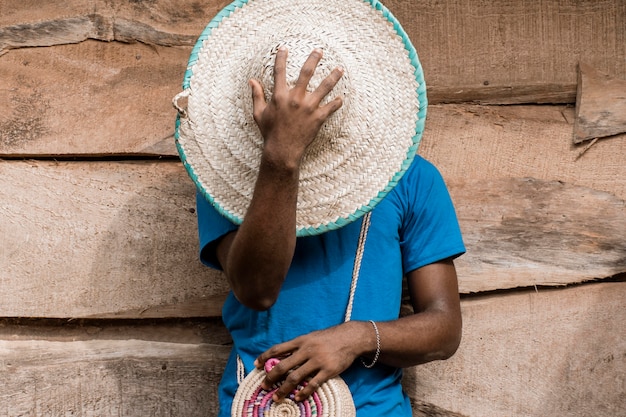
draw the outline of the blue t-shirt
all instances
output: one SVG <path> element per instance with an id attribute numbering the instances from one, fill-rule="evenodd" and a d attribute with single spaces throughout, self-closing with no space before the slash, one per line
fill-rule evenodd
<path id="1" fill-rule="evenodd" d="M 398 318 L 401 304 L 402 280 L 404 274 L 426 265 L 463 254 L 465 250 L 454 208 L 443 180 L 437 168 L 417 155 L 411 166 L 393 190 L 373 209 L 352 311 L 352 320 L 390 321 Z M 362 220 L 358 220 L 340 229 L 319 235 L 298 238 L 292 263 L 276 303 L 266 311 L 259 312 L 241 305 L 231 293 L 223 306 L 223 320 L 233 339 L 234 345 L 219 387 L 220 405 L 220 416 L 230 416 L 231 403 L 237 388 L 237 355 L 242 359 L 247 373 L 253 369 L 253 361 L 261 353 L 274 345 L 314 331 L 330 327 L 343 322 L 349 296 L 353 267 Z M 402 370 L 379 363 L 369 370 L 357 361 L 340 376 L 346 381 L 353 395 L 358 417 L 412 416 L 410 403 L 401 386 Z M 201 195 L 197 199 L 201 261 L 210 267 L 219 268 L 214 254 L 215 244 L 219 237 L 238 228 L 216 211 Z"/>

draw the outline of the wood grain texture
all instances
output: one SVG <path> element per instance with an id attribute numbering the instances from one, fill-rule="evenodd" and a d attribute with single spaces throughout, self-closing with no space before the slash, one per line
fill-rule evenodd
<path id="1" fill-rule="evenodd" d="M 531 417 L 550 415 L 576 417 L 596 416 L 609 417 L 626 414 L 626 311 L 626 282 L 584 285 L 565 289 L 530 291 L 524 293 L 472 298 L 463 301 L 464 331 L 461 345 L 455 356 L 446 361 L 431 363 L 413 368 L 405 373 L 405 387 L 412 398 L 448 411 L 474 417 L 503 417 L 508 416 Z"/>
<path id="2" fill-rule="evenodd" d="M 103 41 L 140 42 L 148 44 L 170 46 L 193 45 L 206 24 L 220 9 L 227 5 L 229 1 L 210 1 L 201 3 L 191 0 L 178 1 L 164 0 L 139 1 L 107 0 L 92 0 L 88 2 L 77 0 L 70 0 L 62 2 L 41 2 L 34 0 L 1 0 L 0 5 L 0 52 L 23 47 L 47 46 L 81 42 L 90 39 Z"/>
<path id="3" fill-rule="evenodd" d="M 0 350 L 2 357 L 0 379 L 3 389 L 0 395 L 0 416 L 37 415 L 58 416 L 62 415 L 93 416 L 199 416 L 216 415 L 217 405 L 217 386 L 230 348 L 216 345 L 175 343 L 135 340 L 100 340 L 65 342 L 35 340 L 0 340 Z"/>
<path id="4" fill-rule="evenodd" d="M 581 157 L 580 148 L 571 144 L 575 109 L 565 106 L 513 106 L 431 105 L 420 153 L 438 165 L 451 189 L 469 251 L 456 262 L 463 294 L 537 285 L 537 289 L 466 296 L 463 300 L 464 338 L 454 358 L 406 370 L 404 383 L 414 405 L 414 416 L 626 416 L 626 282 L 613 282 L 546 288 L 604 277 L 625 271 L 626 134 L 599 141 Z M 65 162 L 0 160 L 0 293 L 0 317 L 62 317 L 70 320 L 0 320 L 0 416 L 35 415 L 214 416 L 217 386 L 231 342 L 224 329 L 183 324 L 163 317 L 219 317 L 227 286 L 223 276 L 202 266 L 198 261 L 193 186 L 178 162 Z M 170 100 L 179 90 L 192 44 L 213 15 L 231 1 L 159 0 L 71 0 L 52 2 L 33 0 L 0 0 L 0 157 L 177 156 L 172 139 L 174 116 Z M 581 60 L 612 77 L 626 79 L 626 3 L 620 0 L 549 0 L 522 2 L 511 0 L 386 0 L 386 4 L 404 26 L 417 49 L 426 74 L 429 102 L 526 103 L 573 103 L 576 91 L 576 65 Z M 68 328 L 67 323 L 84 323 L 86 328 Z"/>
<path id="5" fill-rule="evenodd" d="M 0 229 L 4 242 L 0 250 L 0 291 L 7 295 L 0 307 L 0 317 L 73 317 L 134 318 L 219 316 L 228 285 L 220 274 L 201 265 L 198 259 L 194 188 L 181 164 L 174 162 L 141 162 L 133 163 L 0 161 L 0 173 L 2 177 Z M 561 285 L 610 276 L 626 270 L 626 213 L 623 201 L 609 194 L 566 184 L 527 179 L 502 179 L 491 181 L 450 182 L 450 190 L 456 205 L 469 252 L 457 261 L 461 292 L 466 293 L 536 285 Z"/>
<path id="6" fill-rule="evenodd" d="M 178 78 L 184 67 L 185 58 L 179 55 L 178 64 L 171 54 L 175 48 L 164 48 L 156 52 L 145 45 L 125 46 L 136 48 L 132 54 L 95 42 L 89 45 L 58 47 L 48 53 L 38 49 L 19 50 L 0 58 L 0 62 L 13 62 L 10 71 L 15 77 L 0 90 L 0 101 L 4 98 L 8 104 L 6 111 L 0 114 L 0 155 L 7 157 L 29 156 L 110 155 L 177 155 L 172 136 L 175 114 L 169 100 L 178 91 L 176 87 L 168 86 L 169 79 Z M 602 139 L 579 159 L 581 149 L 572 143 L 575 115 L 573 108 L 565 106 L 489 106 L 451 105 L 429 105 L 425 131 L 419 152 L 438 166 L 447 178 L 465 178 L 488 179 L 504 177 L 533 177 L 546 180 L 558 180 L 615 194 L 622 199 L 626 199 L 626 166 L 622 158 L 626 151 L 626 135 Z M 150 75 L 144 86 L 137 85 L 135 79 Z M 89 53 L 83 58 L 76 56 L 77 48 Z M 138 64 L 137 56 L 150 62 L 146 64 Z M 165 66 L 162 60 L 168 58 L 173 59 Z M 51 72 L 46 68 L 54 64 L 56 69 Z M 0 76 L 0 87 L 6 81 Z M 96 71 L 97 77 L 92 76 L 89 71 Z M 61 83 L 56 77 L 63 74 Z"/>
<path id="7" fill-rule="evenodd" d="M 227 284 L 219 274 L 201 265 L 198 259 L 194 187 L 179 163 L 71 163 L 21 162 L 0 162 L 2 175 L 0 228 L 3 241 L 0 251 L 0 283 L 2 294 L 9 294 L 0 305 L 0 317 L 83 317 L 87 316 L 114 317 L 192 316 L 219 315 L 221 303 L 213 302 L 213 296 L 227 292 Z M 173 311 L 168 305 L 188 306 Z"/>
<path id="8" fill-rule="evenodd" d="M 462 292 L 478 292 L 496 289 L 514 288 L 521 286 L 546 285 L 561 285 L 612 276 L 626 271 L 626 202 L 606 193 L 561 183 L 557 181 L 549 182 L 527 178 L 523 179 L 505 179 L 488 181 L 472 180 L 450 183 L 450 191 L 455 203 L 468 252 L 456 261 Z"/>
<path id="9" fill-rule="evenodd" d="M 626 200 L 626 165 L 623 160 L 626 153 L 626 134 L 599 140 L 581 157 L 581 147 L 572 144 L 573 125 L 575 116 L 574 109 L 567 106 L 501 106 L 455 105 L 429 105 L 425 132 L 418 152 L 437 166 L 447 181 L 488 180 L 516 177 L 520 178 L 531 177 L 547 181 L 557 181 L 603 191 L 615 195 L 618 199 Z"/>
<path id="10" fill-rule="evenodd" d="M 138 43 L 130 45 L 89 41 L 78 45 L 66 45 L 49 48 L 19 49 L 0 57 L 0 102 L 6 105 L 6 109 L 0 116 L 0 154 L 9 156 L 78 155 L 147 155 L 176 154 L 173 139 L 175 113 L 170 100 L 179 91 L 185 69 L 188 52 L 179 48 L 153 47 Z"/>
<path id="11" fill-rule="evenodd" d="M 432 0 L 416 2 L 401 0 L 389 0 L 384 2 L 398 18 L 413 41 L 422 62 L 432 102 L 470 100 L 475 91 L 480 94 L 473 98 L 481 102 L 518 103 L 518 91 L 530 102 L 573 102 L 576 91 L 576 65 L 582 57 L 599 70 L 617 78 L 626 74 L 626 3 L 619 0 L 572 0 L 558 1 L 474 0 L 444 1 Z M 493 90 L 492 98 L 480 93 L 484 87 Z"/>
<path id="12" fill-rule="evenodd" d="M 579 65 L 578 80 L 578 87 L 576 105 L 576 118 L 574 126 L 574 143 L 580 143 L 587 140 L 626 133 L 626 79 L 616 79 L 600 73 L 590 66 L 582 63 Z"/>

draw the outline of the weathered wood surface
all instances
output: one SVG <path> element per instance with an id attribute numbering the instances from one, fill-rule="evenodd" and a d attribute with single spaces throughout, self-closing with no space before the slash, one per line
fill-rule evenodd
<path id="1" fill-rule="evenodd" d="M 579 68 L 576 107 L 576 118 L 574 126 L 574 143 L 580 143 L 587 140 L 620 134 L 626 132 L 626 78 L 620 79 L 609 77 L 596 71 L 593 67 L 580 63 Z"/>
<path id="2" fill-rule="evenodd" d="M 9 156 L 143 154 L 175 154 L 173 139 L 175 113 L 170 100 L 179 91 L 187 61 L 180 59 L 181 48 L 152 47 L 142 44 L 127 45 L 90 41 L 79 45 L 67 45 L 50 48 L 19 49 L 0 57 L 0 101 L 5 109 L 0 116 L 0 154 Z"/>
<path id="3" fill-rule="evenodd" d="M 461 0 L 412 2 L 404 0 L 390 0 L 385 3 L 403 25 L 416 47 L 425 70 L 431 103 L 469 101 L 485 103 L 573 103 L 576 95 L 576 65 L 581 57 L 598 69 L 615 77 L 626 77 L 626 29 L 623 23 L 626 19 L 626 4 L 620 0 L 576 0 L 537 2 Z M 17 48 L 68 44 L 93 39 L 109 41 L 133 42 L 137 41 L 154 46 L 184 46 L 172 61 L 163 56 L 163 61 L 185 65 L 191 46 L 210 19 L 229 2 L 213 0 L 202 4 L 191 0 L 175 2 L 168 0 L 137 2 L 95 0 L 88 2 L 77 0 L 41 3 L 33 1 L 0 0 L 0 53 L 14 54 Z M 182 74 L 171 85 L 178 86 Z"/>
<path id="4" fill-rule="evenodd" d="M 516 104 L 521 103 L 572 103 L 576 92 L 576 66 L 581 57 L 589 58 L 589 64 L 610 75 L 620 77 L 626 74 L 626 3 L 620 0 L 567 0 L 563 1 L 469 0 L 448 1 L 430 0 L 417 2 L 402 0 L 388 0 L 384 2 L 403 24 L 417 50 L 424 68 L 430 102 L 474 101 L 484 103 Z"/>
<path id="5" fill-rule="evenodd" d="M 458 353 L 447 361 L 431 363 L 406 370 L 404 384 L 414 404 L 414 417 L 454 417 L 557 416 L 584 417 L 588 416 L 611 417 L 625 414 L 626 340 L 626 283 L 598 283 L 557 290 L 543 290 L 463 299 L 464 335 Z M 214 416 L 216 411 L 215 392 L 229 349 L 212 335 L 213 328 L 199 329 L 188 326 L 169 325 L 149 330 L 124 329 L 122 325 L 98 331 L 99 327 L 87 322 L 81 332 L 55 327 L 45 329 L 28 326 L 18 328 L 4 324 L 0 329 L 0 382 L 3 388 L 0 398 L 0 416 L 31 415 L 58 415 L 101 416 L 105 415 Z"/>
<path id="6" fill-rule="evenodd" d="M 556 290 L 543 290 L 466 299 L 462 303 L 464 322 L 463 340 L 457 354 L 447 361 L 431 363 L 411 369 L 405 375 L 405 386 L 413 399 L 453 413 L 474 417 L 516 416 L 521 417 L 552 416 L 584 417 L 588 416 L 609 417 L 626 415 L 626 292 L 626 282 L 594 284 Z M 456 414 L 435 414 L 451 417 Z"/>
<path id="7" fill-rule="evenodd" d="M 624 201 L 626 197 L 626 134 L 599 142 L 579 159 L 579 149 L 571 144 L 575 109 L 555 106 L 431 106 L 421 153 L 437 164 L 449 182 L 470 252 L 457 262 L 463 293 L 537 284 L 538 291 L 467 297 L 462 301 L 465 331 L 462 346 L 453 359 L 410 369 L 405 380 L 418 416 L 626 416 L 625 283 L 601 283 L 547 291 L 540 287 L 603 277 L 624 270 Z M 198 264 L 192 186 L 178 162 L 153 163 L 0 161 L 0 292 L 0 316 L 128 318 L 218 317 L 227 286 L 223 278 Z M 169 99 L 178 92 L 192 43 L 211 17 L 229 1 L 154 0 L 148 1 L 96 0 L 55 2 L 0 0 L 0 153 L 1 157 L 96 155 L 176 155 L 172 140 L 174 114 Z M 575 102 L 577 62 L 582 58 L 603 73 L 626 79 L 626 3 L 620 0 L 573 0 L 532 2 L 471 0 L 423 1 L 389 0 L 385 3 L 401 21 L 418 49 L 426 74 L 430 103 L 468 101 L 486 103 Z M 31 415 L 214 415 L 215 391 L 228 349 L 224 329 L 190 330 L 168 320 L 152 321 L 141 329 L 121 330 L 127 321 L 87 321 L 86 335 L 78 335 L 57 323 L 32 321 L 18 328 L 0 322 L 0 416 Z"/>
<path id="8" fill-rule="evenodd" d="M 82 0 L 69 0 L 62 2 L 41 2 L 37 0 L 0 0 L 0 52 L 25 47 L 49 46 L 76 43 L 90 39 L 103 41 L 140 42 L 148 44 L 170 46 L 193 45 L 204 27 L 215 14 L 231 1 L 213 0 L 200 3 L 190 0 L 177 1 L 165 0 L 135 1 L 113 0 L 92 0 L 87 2 Z"/>
<path id="9" fill-rule="evenodd" d="M 538 285 L 560 285 L 597 278 L 609 277 L 626 271 L 626 202 L 606 193 L 561 183 L 557 181 L 549 182 L 529 178 L 525 179 L 505 179 L 488 181 L 474 180 L 450 183 L 450 192 L 455 203 L 468 252 L 456 261 L 463 292 L 477 292 L 499 289 Z"/>
<path id="10" fill-rule="evenodd" d="M 27 416 L 60 416 L 64 415 L 89 416 L 214 416 L 217 402 L 217 386 L 230 349 L 231 340 L 220 320 L 108 320 L 59 320 L 5 319 L 0 321 L 0 383 L 3 389 L 0 395 L 0 417 Z"/>
<path id="11" fill-rule="evenodd" d="M 461 181 L 466 179 L 489 180 L 505 177 L 532 177 L 547 181 L 557 181 L 604 191 L 626 201 L 626 134 L 599 141 L 580 158 L 581 148 L 572 144 L 574 109 L 566 106 L 488 106 L 447 104 L 429 106 L 425 132 L 418 152 L 434 163 L 442 172 L 447 181 Z"/>
<path id="12" fill-rule="evenodd" d="M 227 284 L 217 273 L 200 265 L 198 258 L 194 188 L 180 163 L 170 162 L 110 163 L 100 162 L 70 163 L 5 161 L 0 163 L 1 180 L 0 195 L 0 234 L 3 240 L 0 250 L 0 291 L 5 295 L 0 303 L 0 317 L 53 317 L 118 316 L 151 317 L 220 315 L 220 302 L 213 302 L 212 296 L 226 292 Z M 173 311 L 170 305 L 183 305 Z"/>
<path id="13" fill-rule="evenodd" d="M 193 185 L 179 162 L 138 162 L 132 163 L 90 162 L 0 161 L 1 189 L 0 236 L 4 237 L 0 251 L 0 290 L 5 296 L 0 304 L 0 317 L 175 317 L 218 316 L 227 285 L 223 277 L 199 263 Z M 526 286 L 563 284 L 610 276 L 626 270 L 626 212 L 624 201 L 606 193 L 560 183 L 526 179 L 502 179 L 489 181 L 450 182 L 450 187 L 468 247 L 468 253 L 458 261 L 461 291 L 465 293 Z"/>
<path id="14" fill-rule="evenodd" d="M 33 340 L 0 340 L 0 382 L 3 388 L 0 398 L 0 416 L 7 417 L 28 415 L 49 416 L 74 415 L 83 417 L 92 416 L 208 416 L 215 415 L 217 400 L 217 386 L 230 348 L 211 344 L 191 344 L 171 342 L 146 341 L 129 339 L 123 340 L 53 341 Z"/>

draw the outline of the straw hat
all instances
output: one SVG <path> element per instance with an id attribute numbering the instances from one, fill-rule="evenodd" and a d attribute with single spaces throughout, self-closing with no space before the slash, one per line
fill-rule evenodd
<path id="1" fill-rule="evenodd" d="M 309 85 L 310 92 L 338 65 L 344 69 L 344 75 L 325 100 L 341 95 L 344 105 L 328 119 L 306 153 L 301 168 L 296 220 L 298 236 L 314 235 L 338 228 L 357 219 L 370 210 L 394 187 L 412 162 L 421 138 L 426 114 L 426 92 L 421 66 L 414 48 L 399 23 L 385 7 L 375 0 L 237 0 L 221 11 L 204 30 L 193 49 L 183 83 L 183 91 L 175 97 L 174 104 L 179 110 L 175 136 L 179 153 L 188 172 L 200 191 L 217 210 L 237 225 L 242 222 L 253 193 L 264 141 L 252 115 L 252 97 L 248 81 L 251 77 L 260 80 L 269 101 L 273 87 L 273 64 L 278 47 L 284 44 L 288 48 L 287 83 L 293 85 L 305 60 L 315 47 L 323 48 L 323 57 Z M 180 104 L 183 97 L 187 99 L 186 109 Z"/>

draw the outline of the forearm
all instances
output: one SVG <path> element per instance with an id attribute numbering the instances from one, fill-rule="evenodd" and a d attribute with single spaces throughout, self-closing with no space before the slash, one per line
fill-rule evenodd
<path id="1" fill-rule="evenodd" d="M 436 360 L 442 360 L 451 357 L 456 351 L 459 345 L 461 337 L 461 322 L 445 311 L 427 311 L 398 319 L 394 321 L 376 323 L 380 339 L 380 352 L 379 361 L 387 365 L 397 367 L 409 367 Z M 366 357 L 370 359 L 373 358 L 376 346 L 376 342 L 374 329 L 369 322 L 370 328 L 364 330 L 370 332 L 362 337 L 369 342 Z"/>
<path id="2" fill-rule="evenodd" d="M 275 382 L 285 379 L 283 383 L 274 395 L 276 400 L 287 396 L 304 378 L 312 377 L 311 381 L 298 395 L 304 398 L 312 393 L 316 386 L 333 377 L 340 374 L 361 357 L 366 365 L 372 362 L 377 349 L 377 339 L 373 324 L 366 321 L 350 321 L 336 326 L 307 334 L 272 347 L 259 356 L 255 362 L 256 368 L 262 368 L 269 358 L 281 358 L 281 365 L 273 368 L 263 382 L 264 389 L 270 390 Z M 420 313 L 392 321 L 376 323 L 380 339 L 380 355 L 377 362 L 396 367 L 408 367 L 438 359 L 444 359 L 452 355 L 457 348 L 460 338 L 460 317 L 454 312 L 442 311 L 438 312 L 432 311 Z"/>
<path id="3" fill-rule="evenodd" d="M 462 331 L 462 321 L 456 271 L 452 260 L 444 260 L 407 273 L 408 290 L 415 313 L 393 321 L 377 323 L 381 346 L 380 361 L 392 366 L 405 367 L 440 359 L 446 359 L 454 354 L 459 345 Z M 370 341 L 368 354 L 372 355 L 376 346 Z M 370 329 L 370 334 L 362 337 L 375 337 L 374 330 Z"/>
<path id="4" fill-rule="evenodd" d="M 242 225 L 232 239 L 225 262 L 223 266 L 234 294 L 243 304 L 255 309 L 261 310 L 269 308 L 275 301 L 288 270 L 294 253 L 296 237 L 295 232 L 295 218 L 298 184 L 298 166 L 287 166 L 277 163 L 265 155 L 262 159 L 256 186 L 252 200 Z"/>
<path id="5" fill-rule="evenodd" d="M 253 116 L 264 139 L 264 147 L 253 197 L 242 224 L 237 232 L 226 236 L 218 246 L 217 253 L 220 263 L 224 269 L 235 296 L 246 306 L 259 310 L 270 308 L 277 298 L 293 257 L 296 239 L 296 212 L 300 164 L 306 150 L 327 118 L 342 105 L 342 100 L 338 97 L 321 107 L 321 101 L 333 88 L 344 72 L 339 69 L 334 69 L 312 93 L 308 93 L 306 88 L 322 55 L 321 49 L 315 49 L 304 64 L 295 86 L 290 90 L 287 85 L 286 74 L 287 49 L 280 47 L 276 54 L 274 70 L 274 90 L 271 100 L 266 102 L 262 86 L 257 80 L 250 80 L 253 99 Z"/>

